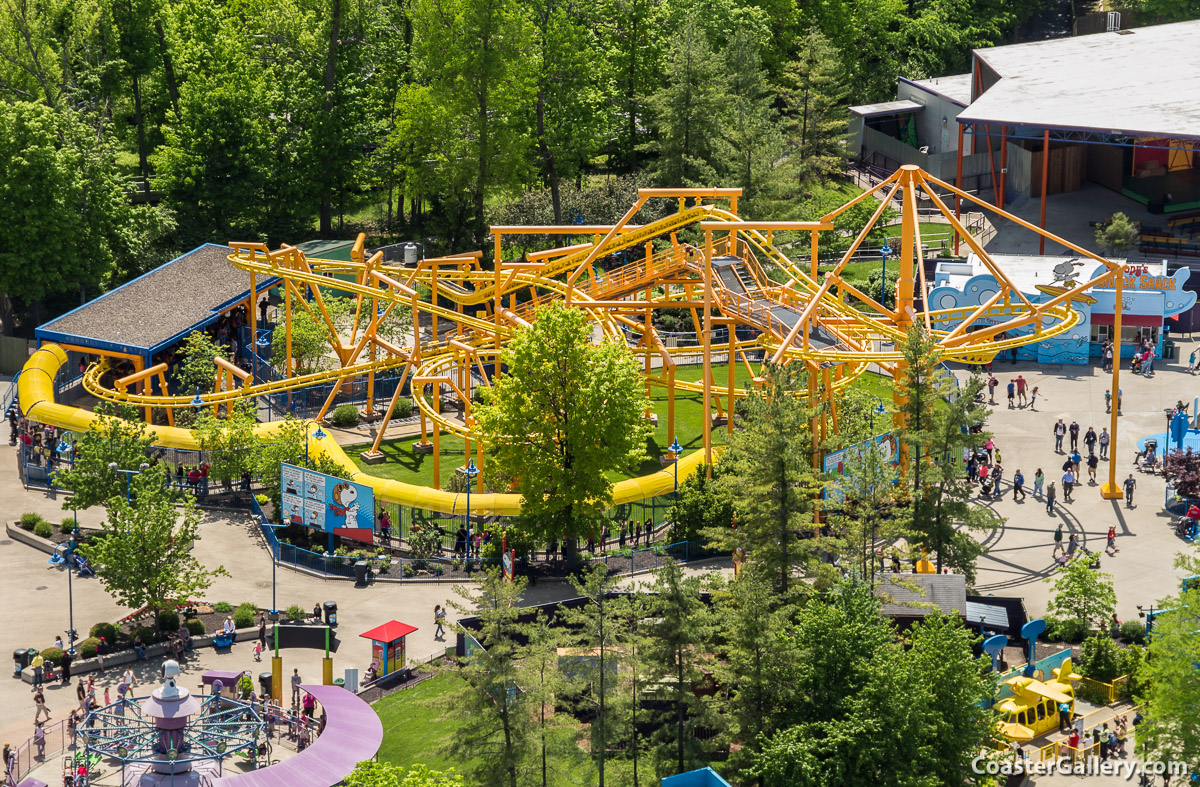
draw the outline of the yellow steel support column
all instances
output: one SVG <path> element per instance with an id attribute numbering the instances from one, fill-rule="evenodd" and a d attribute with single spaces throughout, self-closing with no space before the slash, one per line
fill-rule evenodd
<path id="1" fill-rule="evenodd" d="M 732 437 L 734 429 L 735 397 L 735 359 L 736 337 L 735 333 L 736 323 L 731 320 L 727 324 L 729 345 L 729 350 L 727 354 L 727 365 L 728 369 L 727 390 L 728 399 L 727 414 L 727 434 Z"/>
<path id="2" fill-rule="evenodd" d="M 292 318 L 291 295 L 291 288 L 285 286 L 285 327 L 286 357 L 285 362 L 286 368 L 285 377 L 292 378 L 292 347 L 291 326 Z M 289 401 L 292 393 L 289 389 Z"/>
<path id="3" fill-rule="evenodd" d="M 1115 274 L 1115 291 L 1113 364 L 1111 374 L 1111 393 L 1113 400 L 1110 417 L 1110 444 L 1108 481 L 1101 487 L 1102 499 L 1120 500 L 1123 496 L 1122 486 L 1116 475 L 1117 462 L 1115 458 L 1117 449 L 1118 423 L 1121 401 L 1119 375 L 1121 363 L 1121 343 L 1124 280 L 1125 269 L 1123 265 Z"/>
<path id="4" fill-rule="evenodd" d="M 440 471 L 440 463 L 441 459 L 440 448 L 440 426 L 437 421 L 431 419 L 433 432 L 433 486 L 441 490 Z M 441 413 L 440 383 L 432 383 L 433 397 L 433 405 L 435 413 Z"/>
<path id="5" fill-rule="evenodd" d="M 816 282 L 818 278 L 819 248 L 819 230 L 811 230 L 810 251 L 811 258 L 810 265 L 810 276 Z"/>
<path id="6" fill-rule="evenodd" d="M 674 444 L 675 440 L 675 418 L 676 368 L 673 366 L 668 369 L 668 444 Z"/>
<path id="7" fill-rule="evenodd" d="M 702 335 L 703 357 L 703 390 L 702 421 L 705 462 L 709 476 L 711 477 L 712 455 L 712 411 L 711 354 L 711 314 L 712 298 L 711 267 L 713 252 L 712 229 L 704 229 L 704 256 L 703 275 L 704 297 L 704 319 Z"/>
<path id="8" fill-rule="evenodd" d="M 280 656 L 276 655 L 271 658 L 271 675 L 272 673 L 271 689 L 272 697 L 279 703 L 280 707 L 288 707 L 283 697 L 283 661 Z"/>

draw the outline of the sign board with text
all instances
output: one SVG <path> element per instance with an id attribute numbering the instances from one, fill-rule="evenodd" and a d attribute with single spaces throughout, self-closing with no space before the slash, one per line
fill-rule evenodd
<path id="1" fill-rule="evenodd" d="M 303 525 L 332 534 L 371 543 L 374 514 L 373 490 L 369 487 L 340 478 L 287 464 L 281 464 L 281 515 L 284 522 Z"/>

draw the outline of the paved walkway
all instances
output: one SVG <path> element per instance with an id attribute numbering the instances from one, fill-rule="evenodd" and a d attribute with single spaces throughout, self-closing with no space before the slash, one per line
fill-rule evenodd
<path id="1" fill-rule="evenodd" d="M 1050 367 L 997 365 L 995 371 L 1002 384 L 1019 372 L 1040 389 L 1037 409 L 1007 408 L 1000 398 L 989 424 L 1005 459 L 1005 497 L 986 505 L 1009 521 L 984 537 L 989 552 L 979 560 L 978 592 L 1023 597 L 1031 617 L 1044 614 L 1052 589 L 1045 580 L 1052 577 L 1052 530 L 1059 521 L 1091 550 L 1102 553 L 1108 523 L 1117 524 L 1119 555 L 1103 559 L 1103 569 L 1115 575 L 1119 615 L 1123 620 L 1136 619 L 1136 605 L 1154 602 L 1178 588 L 1180 576 L 1171 566 L 1173 555 L 1187 545 L 1172 534 L 1171 517 L 1163 511 L 1163 479 L 1139 473 L 1135 507 L 1101 499 L 1098 487 L 1085 484 L 1071 503 L 1061 503 L 1053 517 L 1033 498 L 1013 503 L 1009 481 L 1019 467 L 1031 489 L 1034 470 L 1041 465 L 1048 478 L 1058 480 L 1065 455 L 1054 453 L 1051 428 L 1057 418 L 1099 428 L 1108 424 L 1103 397 L 1110 380 L 1095 367 Z M 455 595 L 450 584 L 380 584 L 364 589 L 279 569 L 276 576 L 276 607 L 284 608 L 294 603 L 306 608 L 326 600 L 338 601 L 341 647 L 335 658 L 335 676 L 348 667 L 366 668 L 370 660 L 369 643 L 357 634 L 393 617 L 420 627 L 409 639 L 408 656 L 421 659 L 452 643 L 433 638 L 432 609 Z M 2 648 L 47 647 L 68 627 L 66 574 L 48 564 L 44 554 L 8 539 L 0 540 L 0 567 L 7 615 Z M 206 599 L 272 607 L 272 574 L 265 547 L 249 517 L 224 518 L 212 515 L 204 519 L 195 553 L 207 565 L 224 565 L 232 576 L 217 580 Z M 1124 414 L 1111 452 L 1120 478 L 1129 473 L 1136 440 L 1164 429 L 1163 407 L 1200 394 L 1200 379 L 1187 374 L 1179 363 L 1164 362 L 1153 379 L 1123 374 Z M 0 508 L 10 520 L 32 510 L 55 520 L 62 519 L 61 501 L 22 489 L 15 472 L 14 448 L 0 445 Z M 12 678 L 0 681 L 0 739 L 16 744 L 31 735 L 33 708 L 28 685 Z M 84 633 L 96 621 L 117 619 L 125 613 L 93 578 L 74 582 L 75 625 Z M 268 670 L 268 662 L 254 663 L 249 644 L 238 644 L 231 653 L 198 652 L 185 665 L 185 681 L 199 683 L 199 673 L 210 668 Z M 285 673 L 296 667 L 307 681 L 319 677 L 321 651 L 293 650 L 284 653 Z M 54 687 L 46 692 L 54 720 L 64 718 L 74 704 L 74 690 Z M 569 585 L 542 582 L 526 594 L 530 604 L 574 595 Z M 100 525 L 101 510 L 80 511 L 81 523 Z M 138 678 L 153 681 L 158 661 L 142 664 Z M 120 673 L 111 668 L 97 680 L 114 688 Z M 1184 341 L 1181 354 L 1185 359 L 1194 343 Z M 1040 779 L 1038 785 L 1053 785 L 1056 780 Z"/>

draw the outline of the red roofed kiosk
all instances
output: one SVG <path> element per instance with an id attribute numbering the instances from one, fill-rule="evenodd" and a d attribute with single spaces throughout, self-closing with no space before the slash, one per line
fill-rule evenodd
<path id="1" fill-rule="evenodd" d="M 417 627 L 393 620 L 359 635 L 372 641 L 372 659 L 377 665 L 377 677 L 381 678 L 403 668 L 406 662 L 405 637 L 409 634 L 418 630 Z"/>

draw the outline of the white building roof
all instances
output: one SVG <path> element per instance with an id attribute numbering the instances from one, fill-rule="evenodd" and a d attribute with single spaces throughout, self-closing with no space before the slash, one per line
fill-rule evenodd
<path id="1" fill-rule="evenodd" d="M 971 87 L 972 73 L 966 73 L 922 80 L 903 80 L 927 92 L 935 94 L 965 107 L 971 102 L 972 92 Z"/>
<path id="2" fill-rule="evenodd" d="M 895 114 L 901 114 L 907 112 L 924 110 L 924 105 L 906 99 L 850 107 L 850 112 L 865 117 Z"/>
<path id="3" fill-rule="evenodd" d="M 1114 32 L 975 50 L 974 55 L 1001 78 L 959 115 L 958 121 L 1072 130 L 1093 130 L 1110 134 L 1200 139 L 1200 20 Z"/>
<path id="4" fill-rule="evenodd" d="M 993 254 L 989 255 L 999 268 L 1023 294 L 1037 293 L 1036 285 L 1052 285 L 1061 280 L 1054 268 L 1075 261 L 1083 264 L 1073 266 L 1077 283 L 1084 283 L 1102 264 L 1083 256 L 1033 256 Z M 973 251 L 964 262 L 947 261 L 938 263 L 936 276 L 939 286 L 951 286 L 961 289 L 970 278 L 981 275 L 993 275 Z M 1165 262 L 1139 262 L 1138 266 L 1144 266 L 1150 275 L 1163 276 L 1167 274 Z M 1119 258 L 1112 262 L 1123 262 Z"/>

